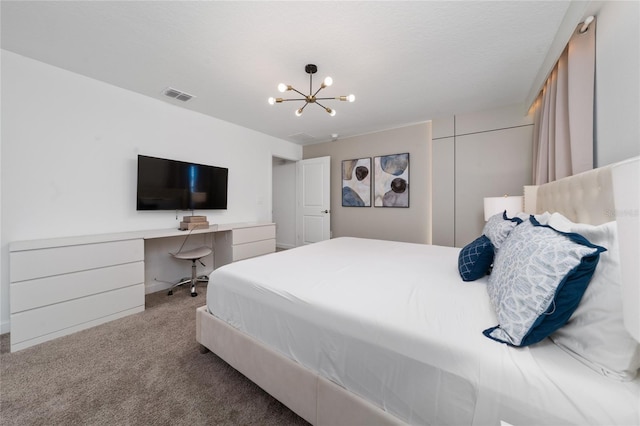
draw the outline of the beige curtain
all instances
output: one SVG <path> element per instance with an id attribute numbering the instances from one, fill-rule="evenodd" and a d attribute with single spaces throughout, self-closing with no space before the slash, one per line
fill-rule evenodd
<path id="1" fill-rule="evenodd" d="M 595 21 L 593 21 L 586 32 L 580 33 L 580 25 L 576 30 L 551 73 L 534 105 L 533 183 L 537 185 L 592 169 L 594 147 L 593 136 L 594 102 L 595 48 Z"/>

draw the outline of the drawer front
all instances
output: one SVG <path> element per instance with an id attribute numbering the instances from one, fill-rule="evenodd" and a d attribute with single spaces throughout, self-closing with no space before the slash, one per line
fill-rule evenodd
<path id="1" fill-rule="evenodd" d="M 40 249 L 14 252 L 10 252 L 10 281 L 15 282 L 99 268 L 144 260 L 144 243 L 142 239 L 127 240 Z"/>
<path id="2" fill-rule="evenodd" d="M 144 310 L 144 283 L 133 286 L 47 306 L 37 309 L 30 310 L 11 315 L 11 341 L 12 345 L 51 334 L 58 333 L 66 329 L 71 329 L 111 315 L 138 307 Z"/>
<path id="3" fill-rule="evenodd" d="M 12 314 L 31 309 L 62 302 L 66 300 L 75 299 L 87 296 L 137 284 L 144 283 L 144 261 L 125 264 L 43 278 L 12 283 L 10 294 L 10 305 Z"/>
<path id="4" fill-rule="evenodd" d="M 236 261 L 253 257 L 270 253 L 275 252 L 275 239 L 269 239 L 267 240 L 257 241 L 255 242 L 237 245 L 233 246 L 233 261 Z"/>
<path id="5" fill-rule="evenodd" d="M 275 231 L 275 227 L 274 223 L 269 225 L 259 226 L 244 228 L 234 229 L 232 232 L 233 237 L 232 244 L 243 244 L 258 241 L 271 239 L 275 239 L 276 232 Z"/>

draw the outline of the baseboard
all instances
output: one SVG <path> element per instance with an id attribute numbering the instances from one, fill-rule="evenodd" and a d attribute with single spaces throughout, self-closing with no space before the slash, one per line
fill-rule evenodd
<path id="1" fill-rule="evenodd" d="M 10 332 L 10 321 L 0 322 L 0 334 L 5 334 Z"/>
<path id="2" fill-rule="evenodd" d="M 283 250 L 295 248 L 295 245 L 290 244 L 280 243 L 276 242 L 276 248 L 279 249 L 285 249 Z"/>
<path id="3" fill-rule="evenodd" d="M 172 286 L 171 283 L 162 282 L 153 280 L 151 281 L 147 281 L 145 284 L 145 295 L 148 294 L 157 292 L 165 290 L 167 290 Z"/>
<path id="4" fill-rule="evenodd" d="M 165 291 L 169 289 L 173 286 L 173 283 L 169 282 L 155 280 L 145 281 L 145 295 L 161 291 Z M 203 272 L 198 276 L 205 275 L 209 276 L 213 271 L 208 270 Z M 204 283 L 198 283 L 199 286 L 207 284 Z"/>

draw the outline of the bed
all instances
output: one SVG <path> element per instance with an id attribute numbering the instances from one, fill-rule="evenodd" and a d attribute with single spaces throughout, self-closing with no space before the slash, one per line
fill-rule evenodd
<path id="1" fill-rule="evenodd" d="M 611 165 L 525 191 L 526 207 L 535 219 L 528 223 L 528 213 L 521 216 L 527 226 L 514 225 L 494 257 L 492 273 L 464 282 L 459 268 L 462 249 L 356 238 L 339 238 L 227 265 L 212 272 L 207 293 L 207 304 L 196 311 L 196 340 L 314 425 L 449 424 L 497 425 L 506 424 L 640 424 L 640 379 L 635 375 L 640 359 L 638 343 L 624 326 L 619 281 L 598 287 L 593 282 L 617 263 L 610 260 L 616 244 L 604 251 L 594 249 L 582 258 L 581 265 L 597 250 L 600 260 L 580 302 L 564 325 L 549 336 L 532 343 L 524 342 L 536 333 L 527 333 L 525 338 L 501 344 L 499 332 L 510 333 L 502 311 L 495 308 L 498 283 L 513 235 L 538 225 L 558 239 L 579 230 L 597 241 L 604 226 L 608 230 L 603 241 L 611 241 L 611 229 L 616 230 L 613 179 L 617 165 Z M 535 324 L 562 310 L 563 302 L 557 297 Z M 581 347 L 584 338 L 599 340 L 603 340 L 597 349 Z M 551 220 L 563 233 L 552 231 L 541 222 Z M 635 220 L 637 220 L 637 189 L 628 194 L 635 198 Z M 639 159 L 633 159 L 630 167 L 637 171 Z M 607 311 L 593 305 L 608 302 Z M 627 322 L 638 319 L 625 313 Z M 494 221 L 502 227 L 507 219 Z M 637 278 L 630 285 L 639 286 Z"/>

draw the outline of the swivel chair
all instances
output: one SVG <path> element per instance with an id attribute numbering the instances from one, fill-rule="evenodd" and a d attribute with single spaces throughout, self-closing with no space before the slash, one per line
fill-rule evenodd
<path id="1" fill-rule="evenodd" d="M 211 248 L 204 246 L 184 251 L 182 249 L 191 234 L 191 230 L 183 242 L 179 250 L 175 253 L 170 253 L 174 258 L 182 260 L 190 260 L 192 263 L 191 272 L 191 277 L 186 277 L 174 284 L 169 290 L 168 295 L 172 295 L 174 288 L 191 282 L 191 288 L 190 292 L 192 297 L 197 296 L 196 285 L 199 282 L 208 282 L 208 278 L 206 275 L 202 276 L 197 276 L 196 265 L 196 261 L 205 266 L 201 259 L 209 255 L 213 252 Z"/>

